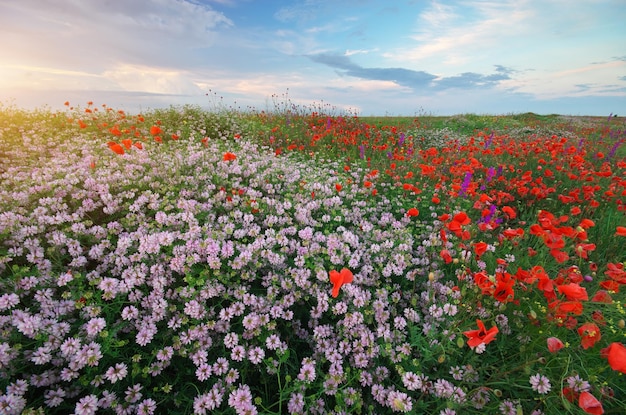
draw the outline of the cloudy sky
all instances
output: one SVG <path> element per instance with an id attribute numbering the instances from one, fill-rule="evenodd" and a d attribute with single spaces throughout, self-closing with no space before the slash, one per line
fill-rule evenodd
<path id="1" fill-rule="evenodd" d="M 133 112 L 164 106 L 190 104 L 208 107 L 219 105 L 272 110 L 287 98 L 295 104 L 349 110 L 360 115 L 448 115 L 461 113 L 500 114 L 527 112 L 581 115 L 626 114 L 626 2 L 622 0 L 463 0 L 451 1 L 411 0 L 139 0 L 0 0 L 0 102 L 24 108 L 42 107 L 61 108 L 65 101 L 84 106 L 88 100 Z"/>

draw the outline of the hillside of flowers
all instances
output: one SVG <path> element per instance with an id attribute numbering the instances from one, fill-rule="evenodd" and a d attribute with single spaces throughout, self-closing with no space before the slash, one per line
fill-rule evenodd
<path id="1" fill-rule="evenodd" d="M 626 124 L 623 117 L 579 118 L 537 115 L 371 118 L 306 109 L 288 103 L 271 112 L 181 107 L 130 114 L 102 105 L 66 105 L 66 111 L 27 111 L 0 105 L 0 414 L 395 414 L 621 414 L 626 406 Z"/>

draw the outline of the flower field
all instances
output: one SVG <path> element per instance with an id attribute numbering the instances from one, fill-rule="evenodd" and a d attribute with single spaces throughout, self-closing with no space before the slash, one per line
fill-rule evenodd
<path id="1" fill-rule="evenodd" d="M 0 414 L 394 414 L 621 414 L 626 406 L 626 134 L 624 118 L 571 118 L 535 115 L 380 118 L 334 115 L 287 105 L 273 112 L 223 110 L 210 112 L 190 106 L 130 115 L 103 105 L 70 106 L 64 111 L 25 111 L 0 105 Z"/>

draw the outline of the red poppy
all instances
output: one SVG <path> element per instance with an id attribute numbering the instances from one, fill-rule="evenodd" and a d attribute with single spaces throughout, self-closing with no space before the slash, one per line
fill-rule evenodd
<path id="1" fill-rule="evenodd" d="M 608 269 L 604 273 L 616 282 L 620 284 L 626 284 L 626 270 L 624 270 L 624 263 L 608 263 L 607 266 Z"/>
<path id="2" fill-rule="evenodd" d="M 515 229 L 507 228 L 503 233 L 503 234 L 507 239 L 511 239 L 516 237 L 520 237 L 524 235 L 524 230 L 521 228 Z"/>
<path id="3" fill-rule="evenodd" d="M 414 208 L 410 208 L 407 212 L 406 215 L 410 217 L 414 217 L 419 215 L 419 211 L 418 209 L 413 207 Z"/>
<path id="4" fill-rule="evenodd" d="M 615 281 L 611 280 L 607 280 L 600 282 L 599 286 L 609 292 L 613 292 L 615 293 L 619 292 L 619 290 L 620 284 Z"/>
<path id="5" fill-rule="evenodd" d="M 472 349 L 481 344 L 487 344 L 494 340 L 496 336 L 499 331 L 495 325 L 487 331 L 484 324 L 480 319 L 476 319 L 476 323 L 478 327 L 478 330 L 470 330 L 463 333 L 468 339 L 467 343 Z"/>
<path id="6" fill-rule="evenodd" d="M 460 212 L 453 217 L 453 221 L 458 223 L 460 225 L 466 225 L 470 223 L 471 223 L 471 219 L 469 218 L 465 212 Z"/>
<path id="7" fill-rule="evenodd" d="M 496 300 L 502 303 L 506 303 L 513 300 L 514 296 L 514 292 L 513 287 L 515 281 L 511 277 L 508 273 L 497 273 L 496 276 L 497 281 L 493 295 Z"/>
<path id="8" fill-rule="evenodd" d="M 586 413 L 596 415 L 600 415 L 604 413 L 602 405 L 592 394 L 584 390 L 579 397 L 579 405 Z"/>
<path id="9" fill-rule="evenodd" d="M 488 245 L 487 243 L 481 241 L 474 244 L 474 251 L 477 257 L 478 258 L 479 258 L 487 251 Z"/>
<path id="10" fill-rule="evenodd" d="M 610 304 L 614 301 L 610 295 L 607 291 L 603 290 L 598 290 L 594 295 L 591 300 L 593 302 L 597 302 Z"/>
<path id="11" fill-rule="evenodd" d="M 226 152 L 225 154 L 224 152 L 223 159 L 225 161 L 232 161 L 236 159 L 236 155 L 230 152 Z"/>
<path id="12" fill-rule="evenodd" d="M 494 294 L 495 290 L 494 284 L 486 272 L 477 272 L 473 274 L 473 279 L 475 284 L 480 288 L 483 295 L 490 295 Z"/>
<path id="13" fill-rule="evenodd" d="M 342 185 L 338 183 L 336 185 L 335 183 L 335 188 L 337 192 L 340 192 L 342 189 Z"/>
<path id="14" fill-rule="evenodd" d="M 451 263 L 453 260 L 449 251 L 450 250 L 444 249 L 440 252 L 440 256 L 445 262 L 447 264 Z"/>
<path id="15" fill-rule="evenodd" d="M 574 315 L 581 315 L 583 311 L 583 304 L 579 301 L 564 301 L 562 302 L 558 301 L 551 304 L 551 308 L 555 308 L 557 312 L 566 314 L 570 313 Z"/>
<path id="16" fill-rule="evenodd" d="M 119 126 L 116 124 L 115 126 L 110 129 L 109 128 L 110 133 L 116 136 L 121 136 L 122 134 L 123 133 L 119 130 Z"/>
<path id="17" fill-rule="evenodd" d="M 589 251 L 593 251 L 596 249 L 596 245 L 591 243 L 581 243 L 576 246 L 575 254 L 576 253 L 580 258 L 587 259 L 588 259 L 588 253 Z"/>
<path id="18" fill-rule="evenodd" d="M 546 233 L 543 237 L 544 242 L 547 247 L 554 250 L 559 249 L 565 247 L 565 242 L 561 236 L 561 235 L 555 233 L 549 232 L 551 233 Z"/>
<path id="19" fill-rule="evenodd" d="M 588 300 L 588 295 L 586 289 L 577 284 L 564 284 L 557 287 L 558 292 L 565 295 L 568 300 Z"/>
<path id="20" fill-rule="evenodd" d="M 155 125 L 150 128 L 150 134 L 154 136 L 161 134 L 163 132 L 161 128 L 158 126 Z"/>
<path id="21" fill-rule="evenodd" d="M 626 236 L 626 227 L 621 226 L 617 226 L 615 235 L 618 236 Z"/>
<path id="22" fill-rule="evenodd" d="M 571 404 L 575 401 L 577 396 L 577 392 L 572 388 L 568 387 L 564 387 L 561 392 L 564 398 L 565 397 Z"/>
<path id="23" fill-rule="evenodd" d="M 584 229 L 587 229 L 591 227 L 595 226 L 595 222 L 593 220 L 589 219 L 582 219 L 579 225 L 581 227 Z"/>
<path id="24" fill-rule="evenodd" d="M 506 214 L 509 219 L 515 219 L 517 215 L 514 209 L 508 206 L 504 206 L 502 209 L 502 211 Z"/>
<path id="25" fill-rule="evenodd" d="M 563 342 L 559 339 L 555 337 L 549 337 L 547 340 L 547 345 L 548 349 L 551 353 L 555 353 L 564 347 L 564 346 Z"/>
<path id="26" fill-rule="evenodd" d="M 594 323 L 585 323 L 578 328 L 578 333 L 581 338 L 581 344 L 584 349 L 587 349 L 594 346 L 601 338 L 601 333 L 599 327 Z"/>
<path id="27" fill-rule="evenodd" d="M 130 149 L 132 145 L 132 139 L 125 139 L 121 140 L 121 142 L 124 146 L 126 149 Z"/>
<path id="28" fill-rule="evenodd" d="M 550 253 L 558 263 L 562 263 L 568 260 L 569 259 L 569 255 L 565 252 L 557 249 L 552 249 L 551 248 Z"/>
<path id="29" fill-rule="evenodd" d="M 346 268 L 344 268 L 339 272 L 332 270 L 329 273 L 330 282 L 333 284 L 332 294 L 331 292 L 332 297 L 336 298 L 342 285 L 347 283 L 351 283 L 353 280 L 353 275 L 351 271 Z"/>
<path id="30" fill-rule="evenodd" d="M 111 150 L 117 154 L 122 155 L 124 154 L 124 148 L 119 144 L 113 141 L 109 142 L 108 141 L 108 145 Z"/>
<path id="31" fill-rule="evenodd" d="M 626 347 L 622 343 L 614 342 L 607 347 L 601 350 L 601 356 L 608 359 L 608 363 L 613 370 L 621 372 L 626 374 Z"/>

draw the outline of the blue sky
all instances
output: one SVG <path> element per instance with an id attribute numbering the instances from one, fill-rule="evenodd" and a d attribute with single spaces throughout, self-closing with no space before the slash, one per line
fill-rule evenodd
<path id="1" fill-rule="evenodd" d="M 626 3 L 622 0 L 461 0 L 457 1 L 325 0 L 58 0 L 0 0 L 0 102 L 24 108 L 47 107 L 60 108 L 65 101 L 84 106 L 88 101 L 134 112 L 163 106 L 189 104 L 210 107 L 220 103 L 242 109 L 272 110 L 287 98 L 294 104 L 355 112 L 361 115 L 448 115 L 462 113 L 497 114 L 527 112 L 581 115 L 626 114 Z"/>

